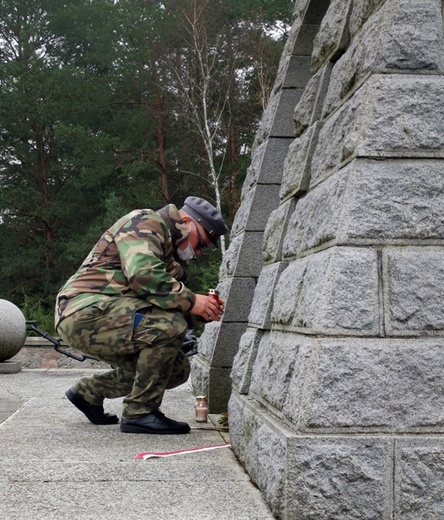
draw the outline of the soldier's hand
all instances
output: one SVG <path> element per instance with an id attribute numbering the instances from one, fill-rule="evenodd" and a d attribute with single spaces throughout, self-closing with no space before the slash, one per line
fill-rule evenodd
<path id="1" fill-rule="evenodd" d="M 193 308 L 189 311 L 190 313 L 201 317 L 207 321 L 219 321 L 224 309 L 224 304 L 223 300 L 216 301 L 213 297 L 205 295 L 200 294 L 196 294 L 195 304 L 194 304 Z"/>

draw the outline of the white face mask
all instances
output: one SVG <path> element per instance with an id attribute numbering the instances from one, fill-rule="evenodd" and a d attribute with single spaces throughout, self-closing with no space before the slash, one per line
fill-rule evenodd
<path id="1" fill-rule="evenodd" d="M 185 261 L 183 262 L 189 261 L 195 258 L 196 258 L 196 256 L 194 248 L 192 247 L 190 241 L 188 244 L 183 250 L 177 249 L 177 254 L 181 261 Z"/>

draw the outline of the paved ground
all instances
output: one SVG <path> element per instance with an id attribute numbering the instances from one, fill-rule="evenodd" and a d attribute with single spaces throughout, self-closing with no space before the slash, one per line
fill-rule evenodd
<path id="1" fill-rule="evenodd" d="M 17 374 L 0 374 L 0 518 L 11 520 L 67 519 L 74 520 L 92 519 L 197 520 L 269 520 L 273 519 L 259 492 L 237 461 L 230 448 L 225 448 L 161 459 L 135 460 L 137 454 L 148 451 L 162 452 L 230 442 L 228 434 L 219 432 L 194 430 L 189 435 L 169 436 L 122 434 L 118 425 L 98 426 L 91 424 L 64 396 L 65 389 L 89 370 L 23 370 Z M 169 417 L 190 422 L 190 426 L 199 426 L 194 421 L 194 399 L 187 384 L 168 392 L 161 410 Z M 105 409 L 120 415 L 121 405 L 120 400 L 106 402 Z"/>

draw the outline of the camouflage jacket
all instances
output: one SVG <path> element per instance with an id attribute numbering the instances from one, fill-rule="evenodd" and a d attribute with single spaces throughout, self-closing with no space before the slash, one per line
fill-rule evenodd
<path id="1" fill-rule="evenodd" d="M 111 297 L 124 297 L 133 299 L 131 306 L 134 310 L 152 305 L 165 309 L 176 309 L 185 313 L 191 309 L 195 300 L 195 294 L 184 285 L 185 274 L 183 265 L 173 256 L 179 242 L 188 236 L 189 230 L 182 222 L 177 208 L 173 205 L 169 205 L 156 212 L 148 209 L 135 210 L 119 219 L 112 227 L 103 234 L 75 274 L 65 283 L 58 293 L 55 312 L 55 327 L 64 318 L 83 308 Z"/>

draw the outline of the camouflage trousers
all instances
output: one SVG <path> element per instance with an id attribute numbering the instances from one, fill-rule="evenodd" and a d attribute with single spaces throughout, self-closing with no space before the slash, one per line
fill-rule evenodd
<path id="1" fill-rule="evenodd" d="M 130 418 L 139 417 L 159 408 L 166 390 L 183 384 L 189 378 L 190 368 L 188 359 L 181 350 L 183 339 L 187 329 L 187 323 L 182 313 L 172 310 L 165 310 L 154 307 L 143 309 L 144 315 L 137 328 L 133 331 L 134 314 L 135 310 L 130 298 L 111 298 L 80 310 L 62 320 L 56 331 L 66 344 L 87 354 L 110 364 L 114 370 L 83 378 L 72 387 L 92 405 L 102 405 L 104 398 L 125 397 L 123 401 L 123 417 Z"/>

